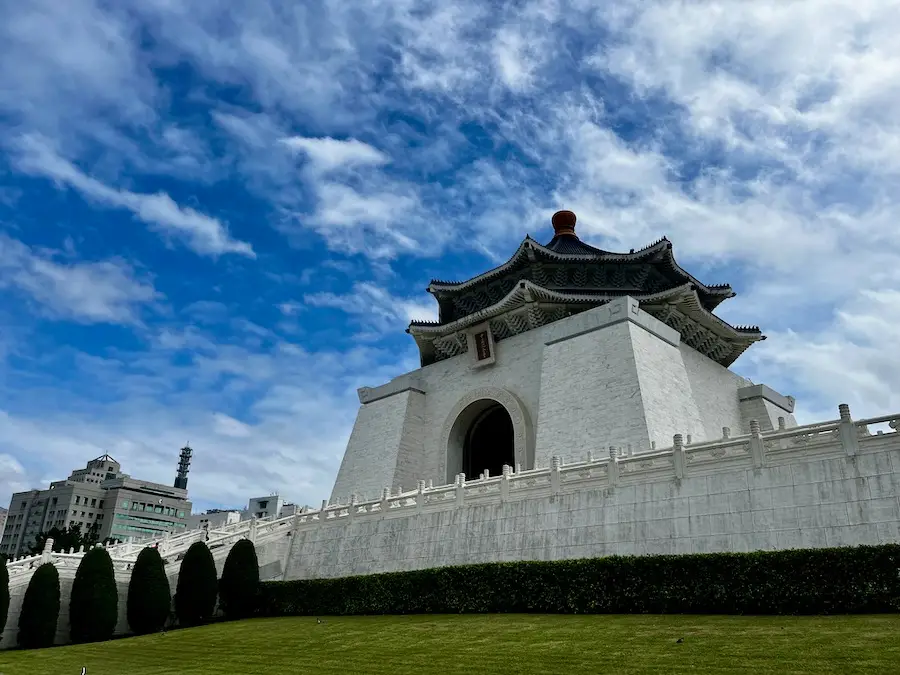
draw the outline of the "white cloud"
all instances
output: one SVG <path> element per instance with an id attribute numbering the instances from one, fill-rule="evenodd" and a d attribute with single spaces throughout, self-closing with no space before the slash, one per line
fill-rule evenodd
<path id="1" fill-rule="evenodd" d="M 316 208 L 311 218 L 299 214 L 295 217 L 315 226 L 332 249 L 356 253 L 364 253 L 371 259 L 389 259 L 401 252 L 408 253 L 430 248 L 424 238 L 433 233 L 433 229 L 423 229 L 422 207 L 416 189 L 412 184 L 384 177 L 376 170 L 390 161 L 386 154 L 356 139 L 310 138 L 295 137 L 279 139 L 281 143 L 296 152 L 300 152 L 308 158 L 304 176 L 315 193 Z"/>
<path id="2" fill-rule="evenodd" d="M 307 155 L 313 166 L 314 171 L 322 173 L 328 173 L 338 169 L 365 166 L 377 166 L 387 164 L 390 160 L 385 154 L 370 145 L 354 139 L 340 140 L 329 137 L 321 138 L 307 138 L 295 136 L 281 139 L 280 142 L 293 150 L 302 152 Z"/>
<path id="3" fill-rule="evenodd" d="M 438 317 L 436 302 L 394 296 L 386 289 L 369 282 L 355 283 L 352 293 L 340 294 L 324 292 L 304 295 L 304 302 L 310 306 L 335 308 L 347 313 L 365 328 L 374 331 L 373 336 L 378 337 L 391 333 L 399 333 L 413 320 L 436 321 Z"/>
<path id="4" fill-rule="evenodd" d="M 174 478 L 179 448 L 189 441 L 195 451 L 189 483 L 190 494 L 198 506 L 241 505 L 250 496 L 276 489 L 286 498 L 314 505 L 329 493 L 358 405 L 355 388 L 379 383 L 400 372 L 394 355 L 374 349 L 312 353 L 282 340 L 267 349 L 242 347 L 240 337 L 196 332 L 189 341 L 158 340 L 149 351 L 118 353 L 115 358 L 90 357 L 66 347 L 41 356 L 46 360 L 63 359 L 69 366 L 67 381 L 41 380 L 36 373 L 27 383 L 15 383 L 18 411 L 0 411 L 0 453 L 17 458 L 24 468 L 11 482 L 36 488 L 44 477 L 64 478 L 70 470 L 105 452 L 115 456 L 130 475 L 169 484 Z M 78 389 L 85 380 L 105 392 L 102 400 L 81 396 Z M 11 488 L 0 479 L 0 502 L 8 501 Z M 39 403 L 30 414 L 22 411 L 31 403 Z M 195 346 L 202 337 L 205 341 L 199 353 Z"/>
<path id="5" fill-rule="evenodd" d="M 0 501 L 5 509 L 9 503 L 8 497 L 13 493 L 30 489 L 25 480 L 26 474 L 24 467 L 12 455 L 0 453 Z"/>
<path id="6" fill-rule="evenodd" d="M 216 434 L 232 438 L 247 438 L 251 436 L 253 432 L 252 427 L 230 416 L 220 413 L 214 413 L 213 417 L 214 423 L 213 429 Z"/>
<path id="7" fill-rule="evenodd" d="M 433 264 L 461 279 L 507 257 L 525 233 L 549 239 L 548 214 L 561 205 L 579 214 L 579 232 L 600 247 L 626 251 L 668 234 L 682 263 L 703 280 L 734 283 L 740 295 L 719 311 L 732 322 L 760 323 L 770 338 L 738 361 L 737 369 L 798 397 L 802 415 L 833 417 L 836 402 L 848 401 L 857 415 L 897 409 L 900 374 L 886 356 L 896 349 L 900 258 L 895 235 L 900 209 L 895 187 L 900 168 L 900 8 L 889 0 L 709 2 L 522 2 L 510 11 L 470 0 L 450 4 L 419 0 L 301 3 L 266 1 L 227 4 L 147 0 L 126 10 L 79 0 L 60 13 L 56 4 L 40 0 L 16 6 L 1 27 L 0 106 L 20 129 L 50 139 L 30 170 L 73 188 L 100 205 L 121 208 L 209 254 L 248 245 L 231 240 L 218 219 L 176 205 L 167 195 L 145 195 L 113 187 L 119 164 L 139 174 L 169 166 L 181 178 L 227 172 L 283 216 L 277 227 L 308 250 L 312 231 L 333 251 L 367 257 L 369 266 L 453 250 L 454 259 Z M 219 489 L 232 500 L 269 487 L 277 480 L 266 463 L 246 460 L 246 447 L 260 447 L 310 494 L 326 492 L 355 408 L 353 372 L 372 374 L 364 358 L 336 365 L 340 355 L 310 355 L 293 345 L 267 352 L 249 323 L 234 344 L 221 345 L 215 336 L 175 326 L 158 334 L 152 352 L 139 360 L 152 375 L 122 377 L 114 362 L 83 362 L 126 402 L 120 410 L 88 402 L 85 415 L 54 413 L 53 463 L 70 461 L 62 450 L 68 437 L 82 439 L 84 453 L 104 443 L 123 451 L 138 469 L 169 478 L 177 449 L 186 437 L 221 451 L 221 466 L 206 465 L 210 478 L 191 478 L 204 499 Z M 227 134 L 222 156 L 213 156 L 204 129 L 169 125 L 169 103 L 152 67 L 185 63 L 210 85 L 241 86 L 254 113 L 194 97 Z M 396 297 L 371 281 L 346 294 L 310 293 L 302 305 L 339 308 L 372 337 L 398 332 L 412 317 L 434 318 L 428 296 Z M 15 457 L 33 455 L 51 432 L 15 417 Z M 160 380 L 172 376 L 165 354 L 174 350 L 193 359 L 193 370 L 176 370 L 190 392 L 172 392 Z M 264 385 L 269 390 L 250 412 L 221 401 Z M 171 436 L 145 423 L 150 416 L 172 430 Z M 85 173 L 87 153 L 105 157 Z M 282 303 L 285 316 L 299 305 Z"/>
<path id="8" fill-rule="evenodd" d="M 0 288 L 14 288 L 25 293 L 40 306 L 42 312 L 53 317 L 87 323 L 136 323 L 141 307 L 159 300 L 161 296 L 150 282 L 136 278 L 134 270 L 126 263 L 120 260 L 89 262 L 55 261 L 49 254 L 36 252 L 19 241 L 0 235 Z"/>
<path id="9" fill-rule="evenodd" d="M 365 384 L 379 383 L 398 373 L 391 356 L 376 350 L 310 353 L 290 343 L 280 343 L 268 350 L 248 349 L 217 339 L 205 357 L 195 356 L 189 366 L 178 360 L 185 352 L 159 345 L 149 352 L 122 354 L 117 359 L 87 358 L 77 353 L 56 354 L 74 361 L 73 378 L 86 378 L 106 392 L 105 401 L 82 400 L 60 386 L 17 391 L 20 402 L 39 395 L 43 407 L 32 415 L 0 411 L 0 451 L 19 458 L 25 471 L 6 484 L 0 479 L 0 502 L 7 501 L 14 486 L 38 487 L 46 476 L 60 479 L 91 458 L 107 452 L 123 463 L 123 470 L 136 477 L 168 484 L 174 479 L 179 449 L 187 440 L 195 450 L 188 488 L 196 506 L 240 506 L 253 494 L 265 494 L 274 489 L 288 499 L 314 505 L 329 493 L 359 403 L 354 389 Z M 224 410 L 250 402 L 241 420 Z"/>
<path id="10" fill-rule="evenodd" d="M 128 209 L 137 218 L 163 234 L 182 240 L 198 254 L 216 256 L 229 253 L 236 253 L 250 257 L 256 257 L 250 244 L 232 238 L 223 224 L 218 220 L 187 207 L 180 207 L 166 193 L 146 194 L 114 189 L 87 175 L 57 154 L 45 139 L 35 136 L 23 136 L 18 144 L 20 152 L 16 162 L 17 169 L 27 174 L 46 177 L 77 190 L 86 197 L 107 206 Z"/>

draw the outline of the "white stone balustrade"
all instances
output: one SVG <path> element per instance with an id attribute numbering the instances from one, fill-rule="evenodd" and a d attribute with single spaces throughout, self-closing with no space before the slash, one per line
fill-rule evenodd
<path id="1" fill-rule="evenodd" d="M 842 456 L 851 461 L 864 449 L 900 449 L 900 414 L 853 421 L 847 406 L 840 405 L 840 419 L 797 427 L 762 434 L 758 424 L 751 424 L 750 434 L 733 436 L 727 427 L 722 429 L 722 438 L 714 441 L 685 444 L 681 434 L 673 434 L 673 444 L 669 448 L 621 454 L 614 448 L 587 453 L 587 459 L 566 463 L 563 457 L 552 457 L 551 466 L 524 471 L 505 467 L 501 476 L 489 476 L 467 481 L 461 473 L 453 484 L 433 486 L 432 482 L 418 481 L 415 489 L 392 494 L 390 488 L 385 488 L 380 499 L 359 501 L 354 494 L 345 504 L 330 504 L 325 499 L 320 510 L 305 510 L 289 517 L 242 521 L 209 531 L 195 530 L 143 544 L 119 544 L 108 548 L 117 570 L 129 570 L 143 546 L 156 546 L 167 563 L 179 559 L 195 541 L 205 540 L 210 548 L 227 549 L 241 538 L 250 538 L 258 544 L 310 528 L 372 518 L 402 517 L 419 513 L 589 489 L 612 488 L 669 478 L 678 481 L 694 476 L 709 475 L 744 468 L 758 470 L 770 463 L 782 463 L 791 459 Z M 11 585 L 26 584 L 34 569 L 45 561 L 64 567 L 76 567 L 84 552 L 56 553 L 45 551 L 41 555 L 24 557 L 6 563 Z M 873 434 L 869 427 L 886 426 Z"/>

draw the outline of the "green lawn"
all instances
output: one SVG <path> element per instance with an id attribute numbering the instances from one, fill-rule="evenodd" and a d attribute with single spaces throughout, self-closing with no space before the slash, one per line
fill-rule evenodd
<path id="1" fill-rule="evenodd" d="M 565 615 L 454 615 L 450 616 L 332 617 L 319 626 L 314 618 L 263 619 L 215 625 L 105 643 L 34 651 L 0 652 L 0 672 L 5 675 L 78 674 L 85 665 L 88 675 L 182 675 L 308 673 L 317 675 L 384 674 L 557 673 L 568 675 L 606 673 L 763 673 L 792 674 L 900 673 L 900 615 L 828 617 L 641 616 Z"/>

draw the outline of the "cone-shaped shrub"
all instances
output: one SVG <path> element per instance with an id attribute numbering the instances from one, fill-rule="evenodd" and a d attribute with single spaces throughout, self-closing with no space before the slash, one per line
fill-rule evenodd
<path id="1" fill-rule="evenodd" d="M 0 555 L 0 636 L 1 638 L 7 618 L 10 601 L 8 571 L 7 571 L 4 557 Z"/>
<path id="2" fill-rule="evenodd" d="M 175 598 L 175 610 L 180 626 L 193 626 L 202 624 L 210 619 L 215 608 L 218 586 L 216 569 L 212 554 L 204 542 L 195 542 L 188 550 L 181 564 Z"/>
<path id="3" fill-rule="evenodd" d="M 27 587 L 19 617 L 18 628 L 18 644 L 24 648 L 39 648 L 48 647 L 54 644 L 60 608 L 60 589 L 59 576 L 55 566 L 46 562 L 35 571 Z"/>
<path id="4" fill-rule="evenodd" d="M 170 588 L 161 556 L 156 548 L 147 547 L 140 552 L 132 570 L 127 599 L 127 615 L 129 626 L 134 633 L 139 635 L 157 632 L 164 628 L 170 611 L 171 603 Z"/>
<path id="5" fill-rule="evenodd" d="M 219 586 L 220 600 L 222 608 L 227 618 L 236 619 L 246 618 L 253 615 L 256 610 L 260 587 L 260 582 L 258 560 L 253 542 L 247 539 L 241 539 L 234 545 L 227 556 Z"/>
<path id="6" fill-rule="evenodd" d="M 73 643 L 98 642 L 108 640 L 112 637 L 118 618 L 118 595 L 113 566 L 110 556 L 104 548 L 97 547 L 89 550 L 85 553 L 77 570 L 72 588 L 69 606 L 70 636 Z"/>

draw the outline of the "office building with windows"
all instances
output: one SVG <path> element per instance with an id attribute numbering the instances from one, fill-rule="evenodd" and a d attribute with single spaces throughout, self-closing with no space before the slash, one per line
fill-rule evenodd
<path id="1" fill-rule="evenodd" d="M 185 528 L 191 511 L 186 485 L 190 453 L 186 447 L 182 453 L 175 487 L 133 478 L 121 472 L 120 463 L 107 454 L 89 461 L 85 468 L 73 471 L 67 479 L 51 483 L 48 489 L 39 489 L 13 494 L 5 526 L 0 537 L 0 554 L 17 557 L 27 553 L 39 535 L 52 529 L 80 526 L 83 533 L 95 527 L 100 542 L 109 538 L 138 541 L 181 531 Z"/>

